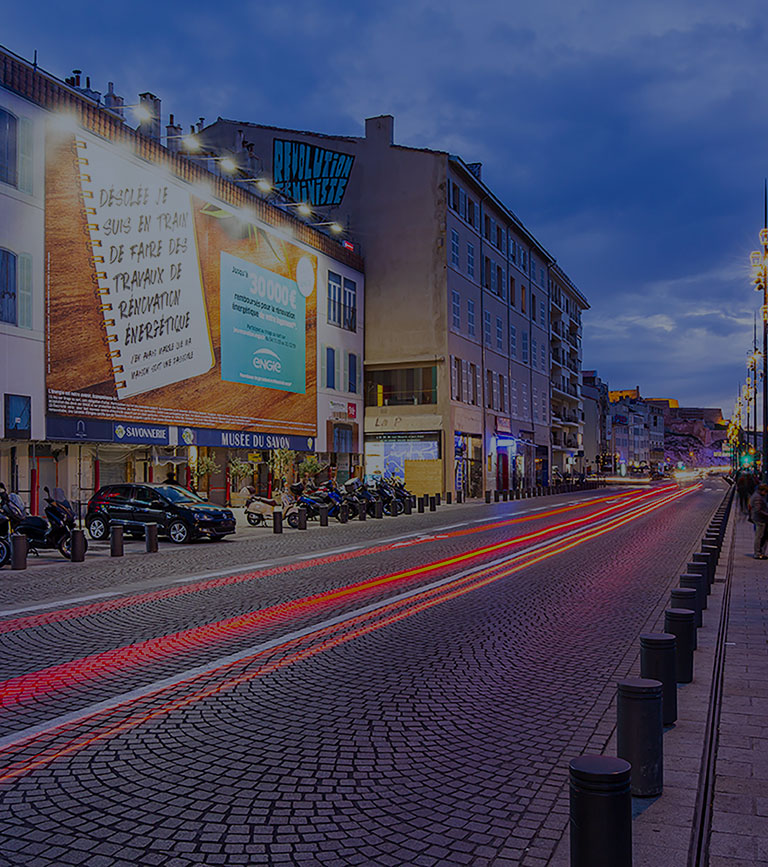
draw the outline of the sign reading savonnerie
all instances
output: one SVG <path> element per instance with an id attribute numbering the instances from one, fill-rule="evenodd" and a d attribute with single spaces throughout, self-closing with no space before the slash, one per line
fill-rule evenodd
<path id="1" fill-rule="evenodd" d="M 297 202 L 305 202 L 318 206 L 328 206 L 340 204 L 344 195 L 354 160 L 352 155 L 330 150 L 303 142 L 278 139 L 273 140 L 273 182 L 276 188 Z"/>

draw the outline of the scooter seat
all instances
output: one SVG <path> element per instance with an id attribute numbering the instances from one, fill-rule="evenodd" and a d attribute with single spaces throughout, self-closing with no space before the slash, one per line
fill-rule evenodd
<path id="1" fill-rule="evenodd" d="M 23 531 L 24 529 L 28 529 L 36 531 L 41 531 L 45 532 L 47 529 L 47 522 L 42 518 L 38 516 L 28 516 L 18 525 L 18 530 Z"/>

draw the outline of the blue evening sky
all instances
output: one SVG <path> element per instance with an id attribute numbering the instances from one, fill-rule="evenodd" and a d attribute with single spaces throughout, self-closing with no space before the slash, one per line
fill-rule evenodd
<path id="1" fill-rule="evenodd" d="M 760 302 L 750 283 L 748 252 L 756 248 L 763 217 L 763 179 L 768 173 L 768 35 L 764 0 L 643 0 L 473 2 L 293 0 L 285 3 L 242 0 L 234 4 L 136 0 L 132 4 L 39 2 L 5 4 L 0 43 L 28 59 L 37 48 L 40 66 L 61 78 L 80 67 L 103 92 L 109 79 L 129 103 L 146 89 L 163 98 L 164 123 L 169 111 L 185 124 L 218 116 L 338 134 L 361 134 L 365 116 L 393 113 L 397 143 L 444 149 L 484 164 L 484 179 L 556 257 L 593 306 L 585 317 L 584 368 L 596 367 L 612 388 L 640 386 L 644 395 L 677 397 L 682 404 L 720 406 L 729 415 L 752 340 L 753 313 Z"/>

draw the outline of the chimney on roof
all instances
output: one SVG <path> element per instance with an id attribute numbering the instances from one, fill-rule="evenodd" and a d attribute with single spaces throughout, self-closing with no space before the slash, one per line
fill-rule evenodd
<path id="1" fill-rule="evenodd" d="M 474 176 L 480 181 L 482 181 L 482 162 L 475 162 L 473 163 L 468 163 L 467 167 Z"/>
<path id="2" fill-rule="evenodd" d="M 391 115 L 384 115 L 365 119 L 365 135 L 366 141 L 374 142 L 380 145 L 389 146 L 393 145 L 394 135 L 394 117 Z"/>
<path id="3" fill-rule="evenodd" d="M 140 105 L 147 110 L 147 119 L 139 122 L 138 131 L 154 140 L 159 141 L 161 137 L 161 100 L 156 96 L 149 92 L 139 94 Z"/>
<path id="4" fill-rule="evenodd" d="M 181 147 L 182 126 L 175 123 L 173 114 L 169 114 L 169 122 L 166 127 L 167 145 L 167 149 L 174 153 L 178 153 Z"/>
<path id="5" fill-rule="evenodd" d="M 104 103 L 105 107 L 114 111 L 122 117 L 124 101 L 123 97 L 117 95 L 114 91 L 114 82 L 108 82 L 108 90 L 104 97 Z"/>
<path id="6" fill-rule="evenodd" d="M 200 116 L 198 120 L 197 127 L 197 132 L 199 132 L 203 129 L 204 125 L 204 117 Z"/>

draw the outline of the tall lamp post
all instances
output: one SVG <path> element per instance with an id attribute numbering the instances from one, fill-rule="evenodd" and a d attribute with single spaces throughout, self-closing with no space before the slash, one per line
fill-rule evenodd
<path id="1" fill-rule="evenodd" d="M 763 291 L 763 304 L 761 308 L 763 324 L 763 395 L 762 418 L 762 482 L 768 482 L 768 377 L 766 369 L 766 361 L 768 357 L 768 187 L 766 188 L 765 225 L 759 234 L 762 250 L 751 252 L 750 259 L 755 274 L 753 282 L 756 291 Z"/>

